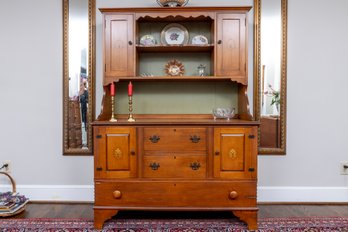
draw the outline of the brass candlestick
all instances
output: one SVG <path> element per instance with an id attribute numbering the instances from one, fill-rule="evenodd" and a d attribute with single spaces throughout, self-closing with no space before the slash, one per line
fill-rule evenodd
<path id="1" fill-rule="evenodd" d="M 132 106 L 132 96 L 129 96 L 129 113 L 128 122 L 135 122 L 135 118 L 134 120 L 132 113 L 133 109 Z"/>
<path id="2" fill-rule="evenodd" d="M 114 103 L 115 101 L 114 96 L 111 96 L 111 103 L 112 101 L 111 105 L 112 103 L 111 107 L 112 111 L 111 119 L 108 121 L 113 122 L 117 122 L 117 120 L 114 115 L 115 107 L 114 108 Z"/>

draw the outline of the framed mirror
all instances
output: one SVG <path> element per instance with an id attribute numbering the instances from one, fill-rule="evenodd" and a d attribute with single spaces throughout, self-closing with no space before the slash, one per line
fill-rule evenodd
<path id="1" fill-rule="evenodd" d="M 259 154 L 286 154 L 286 93 L 287 71 L 287 0 L 254 0 L 255 12 L 254 16 L 255 26 L 255 34 L 254 49 L 255 53 L 254 68 L 254 78 L 255 82 L 254 95 L 254 114 L 256 119 L 260 120 L 259 137 Z"/>
<path id="2" fill-rule="evenodd" d="M 95 115 L 94 110 L 94 94 L 95 64 L 95 50 L 94 46 L 95 36 L 95 0 L 63 0 L 63 80 L 63 155 L 92 155 L 92 129 L 90 124 L 94 119 Z"/>

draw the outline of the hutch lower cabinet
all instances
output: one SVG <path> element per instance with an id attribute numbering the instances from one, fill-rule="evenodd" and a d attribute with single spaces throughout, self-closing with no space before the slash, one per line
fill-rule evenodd
<path id="1" fill-rule="evenodd" d="M 230 211 L 248 224 L 248 229 L 257 229 L 256 185 L 257 167 L 257 126 L 251 122 L 225 123 L 203 122 L 199 124 L 186 122 L 177 123 L 171 122 L 156 122 L 143 121 L 131 126 L 126 123 L 120 123 L 116 126 L 106 122 L 95 122 L 94 127 L 95 174 L 95 204 L 94 208 L 95 222 L 95 228 L 101 229 L 105 220 L 117 214 L 118 210 L 205 210 L 209 211 L 214 210 Z"/>

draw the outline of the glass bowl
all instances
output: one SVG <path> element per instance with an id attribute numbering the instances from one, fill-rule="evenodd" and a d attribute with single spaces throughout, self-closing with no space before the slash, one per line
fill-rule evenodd
<path id="1" fill-rule="evenodd" d="M 212 111 L 214 119 L 214 120 L 219 119 L 225 119 L 229 120 L 234 117 L 235 113 L 233 112 L 235 112 L 235 108 L 214 108 Z"/>

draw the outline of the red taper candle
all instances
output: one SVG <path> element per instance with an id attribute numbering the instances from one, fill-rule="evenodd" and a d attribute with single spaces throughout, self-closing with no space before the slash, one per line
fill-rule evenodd
<path id="1" fill-rule="evenodd" d="M 128 96 L 132 96 L 133 94 L 133 87 L 131 82 L 129 82 L 128 89 Z"/>
<path id="2" fill-rule="evenodd" d="M 110 95 L 113 96 L 115 95 L 115 84 L 112 82 L 110 86 Z"/>

